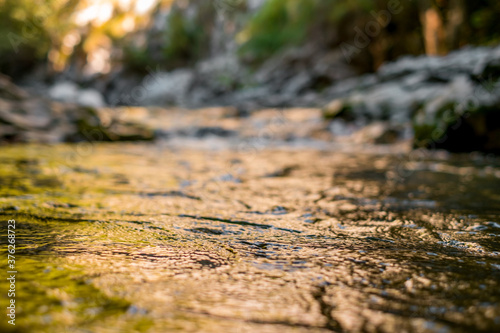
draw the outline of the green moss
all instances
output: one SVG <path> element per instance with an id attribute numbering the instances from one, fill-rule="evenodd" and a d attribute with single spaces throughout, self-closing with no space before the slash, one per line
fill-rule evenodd
<path id="1" fill-rule="evenodd" d="M 425 148 L 429 147 L 430 139 L 435 128 L 433 125 L 423 124 L 421 125 L 415 124 L 413 125 L 414 135 L 414 147 Z"/>
<path id="2" fill-rule="evenodd" d="M 429 148 L 434 142 L 438 142 L 445 137 L 447 128 L 455 123 L 461 115 L 457 115 L 459 104 L 455 102 L 449 102 L 444 104 L 434 113 L 430 115 L 426 115 L 424 112 L 424 107 L 422 104 L 420 111 L 416 113 L 412 120 L 414 132 L 414 147 L 422 147 Z"/>
<path id="3" fill-rule="evenodd" d="M 325 119 L 329 120 L 336 119 L 349 119 L 353 118 L 353 110 L 352 106 L 348 105 L 344 105 L 338 112 L 334 113 L 324 112 L 323 114 Z"/>
<path id="4" fill-rule="evenodd" d="M 355 119 L 354 110 L 354 106 L 347 101 L 343 100 L 335 100 L 325 107 L 322 112 L 323 118 L 327 120 L 338 119 L 342 119 L 347 121 L 351 121 Z M 360 105 L 356 107 L 361 107 Z"/>
<path id="5" fill-rule="evenodd" d="M 414 146 L 418 147 L 446 149 L 452 151 L 486 151 L 495 153 L 499 152 L 498 137 L 499 130 L 497 125 L 500 118 L 500 106 L 478 106 L 474 104 L 462 104 L 455 102 L 449 102 L 444 104 L 435 112 L 424 111 L 424 107 L 413 117 L 412 121 L 414 132 Z"/>
<path id="6" fill-rule="evenodd" d="M 61 266 L 45 257 L 32 256 L 28 257 L 20 251 L 16 256 L 16 268 L 18 272 L 16 276 L 16 323 L 15 332 L 39 331 L 58 331 L 69 326 L 84 326 L 106 317 L 123 313 L 129 306 L 128 302 L 118 299 L 107 297 L 89 283 L 82 279 L 83 272 L 76 267 Z M 0 286 L 1 290 L 7 290 L 9 282 L 1 279 Z M 6 325 L 4 319 L 0 325 Z M 50 323 L 50 330 L 46 324 Z M 4 332 L 8 327 L 4 326 Z"/>

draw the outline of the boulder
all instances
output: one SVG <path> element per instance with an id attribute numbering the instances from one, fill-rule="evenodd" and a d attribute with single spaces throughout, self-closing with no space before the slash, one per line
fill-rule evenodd
<path id="1" fill-rule="evenodd" d="M 12 100 L 22 100 L 28 97 L 28 93 L 24 90 L 17 86 L 12 83 L 9 77 L 4 75 L 0 73 L 0 97 L 1 99 Z"/>
<path id="2" fill-rule="evenodd" d="M 188 92 L 194 78 L 194 74 L 192 70 L 186 69 L 178 69 L 170 72 L 159 72 L 144 80 L 142 86 L 142 97 L 139 104 L 147 106 L 156 106 L 179 105 L 185 104 Z"/>
<path id="3" fill-rule="evenodd" d="M 430 101 L 419 110 L 413 119 L 413 125 L 415 133 L 414 146 L 439 149 L 444 149 L 455 152 L 483 151 L 493 153 L 500 153 L 500 81 L 485 82 L 481 85 L 477 85 L 466 76 L 456 78 L 443 95 Z"/>
<path id="4" fill-rule="evenodd" d="M 291 95 L 291 96 L 303 93 L 306 89 L 311 87 L 313 83 L 313 76 L 306 71 L 304 71 L 295 76 L 286 82 L 283 87 L 281 92 L 286 95 Z"/>
<path id="5" fill-rule="evenodd" d="M 77 84 L 69 81 L 62 81 L 55 84 L 49 89 L 48 93 L 50 98 L 54 100 L 63 102 L 74 103 L 84 106 L 95 107 L 104 107 L 106 104 L 103 97 L 100 92 L 94 89 L 80 89 Z"/>
<path id="6" fill-rule="evenodd" d="M 329 88 L 326 92 L 333 99 L 323 107 L 324 117 L 328 119 L 342 119 L 349 122 L 360 121 L 388 121 L 392 124 L 401 125 L 412 122 L 415 135 L 414 142 L 415 146 L 431 148 L 442 148 L 454 151 L 478 151 L 495 152 L 500 151 L 498 136 L 500 105 L 500 48 L 482 47 L 478 48 L 466 48 L 452 53 L 444 57 L 405 57 L 395 62 L 382 66 L 375 75 L 369 75 L 347 81 Z"/>
<path id="7" fill-rule="evenodd" d="M 189 92 L 189 97 L 186 101 L 186 105 L 193 108 L 211 105 L 227 105 L 232 103 L 231 99 L 239 88 L 245 85 L 245 80 L 248 75 L 246 71 L 241 65 L 237 57 L 233 54 L 221 54 L 200 62 L 195 68 L 194 79 Z"/>
<path id="8" fill-rule="evenodd" d="M 154 131 L 149 127 L 137 121 L 130 121 L 122 116 L 118 109 L 99 108 L 63 102 L 52 101 L 38 96 L 31 96 L 26 92 L 16 86 L 5 76 L 0 76 L 0 141 L 17 142 L 33 142 L 54 143 L 68 141 L 72 142 L 79 141 L 112 141 L 135 140 L 154 140 Z M 76 97 L 86 99 L 86 104 L 100 104 L 98 95 L 94 94 L 90 89 L 83 94 Z M 63 97 L 73 90 L 71 84 L 59 85 L 54 96 Z"/>
<path id="9" fill-rule="evenodd" d="M 388 122 L 382 122 L 378 121 L 370 124 L 364 127 L 352 135 L 352 142 L 360 144 L 392 144 L 397 142 L 403 136 L 404 130 L 404 126 L 395 126 Z"/>
<path id="10" fill-rule="evenodd" d="M 55 84 L 49 89 L 49 98 L 59 101 L 74 103 L 77 99 L 79 95 L 79 88 L 75 83 L 67 81 L 63 81 Z"/>
<path id="11" fill-rule="evenodd" d="M 80 91 L 76 100 L 76 103 L 83 106 L 95 107 L 96 108 L 100 107 L 104 107 L 106 104 L 103 97 L 97 90 L 93 89 L 85 89 Z"/>

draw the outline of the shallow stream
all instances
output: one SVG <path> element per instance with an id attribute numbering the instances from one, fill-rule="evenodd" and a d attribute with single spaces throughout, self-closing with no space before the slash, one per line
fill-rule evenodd
<path id="1" fill-rule="evenodd" d="M 4 317 L 0 322 L 1 332 L 325 332 L 330 331 L 371 332 L 500 332 L 500 160 L 492 156 L 413 152 L 346 151 L 294 148 L 259 149 L 246 152 L 227 149 L 182 149 L 157 145 L 123 143 L 49 146 L 23 145 L 0 148 L 0 214 L 2 226 L 2 271 L 6 271 L 7 220 L 16 219 L 17 312 L 15 330 Z M 8 281 L 0 279 L 2 308 L 7 302 Z"/>

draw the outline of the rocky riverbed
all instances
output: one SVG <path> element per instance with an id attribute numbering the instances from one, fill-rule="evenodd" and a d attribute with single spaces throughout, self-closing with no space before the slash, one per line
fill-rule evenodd
<path id="1" fill-rule="evenodd" d="M 13 84 L 7 77 L 0 76 L 0 142 L 61 142 L 149 140 L 171 138 L 214 134 L 224 137 L 233 136 L 248 137 L 249 133 L 241 130 L 250 128 L 254 136 L 261 130 L 260 124 L 276 119 L 268 109 L 274 109 L 282 113 L 281 118 L 295 119 L 296 129 L 288 133 L 289 138 L 308 136 L 328 142 L 347 141 L 358 143 L 379 143 L 384 144 L 412 140 L 414 146 L 458 152 L 479 151 L 500 154 L 500 69 L 500 47 L 469 47 L 451 53 L 444 57 L 407 57 L 384 65 L 375 73 L 356 77 L 354 72 L 344 73 L 347 68 L 340 55 L 315 58 L 313 49 L 290 50 L 271 59 L 248 78 L 250 82 L 226 86 L 220 82 L 222 78 L 237 80 L 246 70 L 233 58 L 219 57 L 200 63 L 197 69 L 179 69 L 169 73 L 156 68 L 144 77 L 127 80 L 124 73 L 101 79 L 107 82 L 114 89 L 81 89 L 73 82 L 58 82 L 49 89 L 32 87 L 26 91 Z M 198 111 L 208 107 L 226 110 L 215 112 Z M 106 101 L 99 91 L 103 92 L 112 107 L 105 107 Z M 301 124 L 297 117 L 309 120 L 307 124 Z M 303 110 L 302 115 L 290 111 L 298 108 Z M 178 118 L 184 127 L 179 129 Z M 326 81 L 322 74 L 330 74 Z"/>
<path id="2" fill-rule="evenodd" d="M 18 290 L 16 297 L 17 319 L 15 329 L 0 320 L 1 331 L 22 332 L 172 332 L 328 332 L 491 332 L 500 330 L 500 159 L 489 155 L 452 155 L 442 152 L 411 151 L 407 148 L 337 148 L 293 144 L 285 140 L 267 147 L 251 144 L 235 147 L 198 140 L 199 146 L 192 138 L 185 141 L 165 141 L 154 144 L 94 143 L 49 146 L 37 145 L 14 145 L 0 149 L 0 212 L 4 231 L 6 219 L 16 219 Z M 3 279 L 2 291 L 8 286 Z"/>

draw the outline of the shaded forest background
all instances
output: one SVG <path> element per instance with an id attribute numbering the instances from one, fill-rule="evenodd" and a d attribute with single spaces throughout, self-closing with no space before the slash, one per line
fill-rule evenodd
<path id="1" fill-rule="evenodd" d="M 495 0 L 418 0 L 411 1 L 385 0 L 281 0 L 255 1 L 233 0 L 126 1 L 99 1 L 51 0 L 46 1 L 0 0 L 0 71 L 16 79 L 38 70 L 47 78 L 64 70 L 78 76 L 104 75 L 118 68 L 134 72 L 145 72 L 146 68 L 160 65 L 167 69 L 189 66 L 218 52 L 234 52 L 242 62 L 251 66 L 257 66 L 273 55 L 290 46 L 312 45 L 317 50 L 341 49 L 350 61 L 362 72 L 373 72 L 383 63 L 407 54 L 443 54 L 466 45 L 488 45 L 500 42 L 498 19 L 500 15 L 500 3 Z M 364 48 L 354 42 L 362 43 L 364 38 L 370 39 Z"/>

